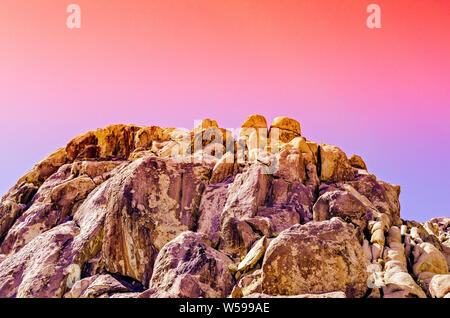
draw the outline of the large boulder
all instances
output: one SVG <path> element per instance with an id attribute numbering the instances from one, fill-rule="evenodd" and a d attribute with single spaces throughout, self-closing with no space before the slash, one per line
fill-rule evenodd
<path id="1" fill-rule="evenodd" d="M 324 182 L 334 182 L 350 180 L 354 179 L 354 173 L 349 161 L 345 153 L 340 149 L 338 147 L 325 144 L 319 144 L 319 154 L 321 162 L 320 169 L 320 180 Z"/>
<path id="2" fill-rule="evenodd" d="M 255 215 L 259 206 L 261 206 L 265 202 L 269 184 L 269 176 L 265 173 L 266 171 L 265 166 L 261 164 L 254 164 L 242 173 L 238 174 L 228 188 L 228 195 L 222 216 L 222 221 L 228 217 L 235 217 L 239 218 L 247 217 L 251 217 Z"/>
<path id="3" fill-rule="evenodd" d="M 210 247 L 208 241 L 205 236 L 192 232 L 184 232 L 164 246 L 161 250 L 156 260 L 150 285 L 150 289 L 157 290 L 151 297 L 225 297 L 230 293 L 234 283 L 234 279 L 229 270 L 229 266 L 232 264 L 230 259 L 224 254 Z"/>
<path id="4" fill-rule="evenodd" d="M 391 221 L 397 225 L 402 225 L 399 217 L 400 205 L 399 200 L 400 190 L 399 186 L 390 184 L 377 180 L 369 175 L 360 175 L 354 179 L 348 182 L 356 191 L 367 198 L 379 212 L 387 215 Z"/>
<path id="5" fill-rule="evenodd" d="M 253 230 L 249 223 L 238 219 L 233 217 L 228 217 L 224 222 L 221 227 L 220 242 L 218 247 L 220 251 L 224 253 L 233 258 L 240 258 L 246 255 L 252 244 L 259 237 Z"/>
<path id="6" fill-rule="evenodd" d="M 430 243 L 424 242 L 426 243 L 421 243 L 415 246 L 413 252 L 414 261 L 413 268 L 413 273 L 418 276 L 423 272 L 429 272 L 437 274 L 448 274 L 448 268 L 446 260 L 443 254 L 434 246 Z"/>
<path id="7" fill-rule="evenodd" d="M 299 135 L 301 135 L 301 130 L 300 123 L 294 119 L 288 117 L 282 116 L 274 118 L 274 119 L 271 125 L 271 127 L 290 131 Z"/>
<path id="8" fill-rule="evenodd" d="M 255 114 L 248 116 L 241 126 L 243 128 L 267 128 L 267 123 L 265 117 L 261 115 Z"/>
<path id="9" fill-rule="evenodd" d="M 390 276 L 389 275 L 389 279 L 386 279 L 385 284 L 382 289 L 383 289 L 383 298 L 427 298 L 424 292 L 409 274 L 406 272 L 399 271 Z"/>
<path id="10" fill-rule="evenodd" d="M 274 131 L 277 130 L 276 134 L 280 141 L 286 143 L 290 142 L 294 138 L 301 136 L 301 132 L 300 123 L 294 119 L 284 116 L 276 117 L 273 121 L 270 128 L 270 135 L 269 135 L 271 139 L 275 137 Z"/>
<path id="11" fill-rule="evenodd" d="M 277 155 L 278 163 L 277 169 L 274 174 L 274 177 L 282 178 L 289 182 L 304 182 L 306 178 L 306 173 L 302 155 L 300 151 L 295 149 L 288 148 L 283 150 Z"/>
<path id="12" fill-rule="evenodd" d="M 258 146 L 258 142 L 260 137 L 267 136 L 267 123 L 265 117 L 257 114 L 253 114 L 248 117 L 243 123 L 240 130 L 239 134 L 241 138 L 243 137 L 247 139 L 247 143 L 253 146 Z M 256 138 L 254 142 L 249 142 L 252 136 Z"/>
<path id="13" fill-rule="evenodd" d="M 326 192 L 319 197 L 313 207 L 313 215 L 314 221 L 323 221 L 335 217 L 339 217 L 358 226 L 363 231 L 367 225 L 367 220 L 366 213 L 371 211 L 369 207 L 355 195 L 347 191 L 336 190 L 332 191 Z"/>
<path id="14" fill-rule="evenodd" d="M 134 147 L 136 151 L 140 151 L 150 149 L 154 141 L 162 140 L 166 139 L 167 141 L 170 137 L 163 128 L 156 126 L 149 126 L 147 127 L 141 127 L 136 133 L 134 137 Z"/>
<path id="15" fill-rule="evenodd" d="M 318 164 L 317 163 L 318 157 L 318 148 L 317 143 L 310 141 L 309 142 L 306 138 L 298 136 L 300 137 L 296 137 L 287 143 L 283 145 L 282 144 L 282 149 L 290 148 L 299 150 L 302 154 L 305 163 L 310 163 L 314 165 Z"/>
<path id="16" fill-rule="evenodd" d="M 270 243 L 265 254 L 262 267 L 263 274 L 262 279 L 263 292 L 272 295 L 293 295 L 309 293 L 324 293 L 336 291 L 343 291 L 350 297 L 363 297 L 367 290 L 366 281 L 368 277 L 366 270 L 368 264 L 361 245 L 356 238 L 354 227 L 337 218 L 320 222 L 311 222 L 304 225 L 296 225 L 284 231 Z"/>
<path id="17" fill-rule="evenodd" d="M 300 215 L 296 211 L 294 207 L 290 206 L 283 207 L 275 206 L 270 207 L 264 207 L 259 209 L 257 213 L 255 218 L 261 218 L 267 220 L 270 226 L 270 229 L 268 235 L 271 236 L 275 236 L 294 225 L 300 223 Z"/>

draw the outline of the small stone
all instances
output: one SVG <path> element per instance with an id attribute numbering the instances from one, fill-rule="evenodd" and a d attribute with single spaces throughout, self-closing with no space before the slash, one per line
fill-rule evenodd
<path id="1" fill-rule="evenodd" d="M 247 254 L 244 259 L 238 266 L 237 270 L 243 272 L 245 272 L 252 268 L 259 260 L 263 255 L 265 251 L 267 240 L 265 236 L 258 240 Z"/>
<path id="2" fill-rule="evenodd" d="M 237 285 L 236 284 L 233 288 L 231 295 L 231 298 L 242 298 L 243 296 L 242 289 Z"/>

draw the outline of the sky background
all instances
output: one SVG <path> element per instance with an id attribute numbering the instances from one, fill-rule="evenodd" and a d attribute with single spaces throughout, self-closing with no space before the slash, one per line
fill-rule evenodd
<path id="1" fill-rule="evenodd" d="M 293 117 L 301 123 L 303 135 L 311 140 L 337 145 L 349 155 L 356 153 L 363 157 L 372 173 L 382 180 L 401 185 L 402 218 L 422 221 L 439 216 L 450 216 L 448 197 L 450 193 L 450 17 L 450 1 L 446 0 L 276 0 L 121 0 L 0 0 L 0 194 L 4 193 L 38 161 L 80 133 L 115 123 L 127 123 L 192 128 L 194 120 L 209 117 L 218 120 L 219 125 L 226 128 L 238 127 L 249 114 L 260 113 L 269 121 L 280 115 Z M 71 2 L 81 5 L 81 30 L 71 30 L 66 27 L 66 8 Z M 368 29 L 366 8 L 372 2 L 381 6 L 382 29 Z"/>

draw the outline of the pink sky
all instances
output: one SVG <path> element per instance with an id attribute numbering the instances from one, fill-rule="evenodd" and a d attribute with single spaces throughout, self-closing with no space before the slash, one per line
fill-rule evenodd
<path id="1" fill-rule="evenodd" d="M 260 113 L 269 120 L 280 115 L 295 117 L 302 125 L 303 134 L 311 140 L 338 145 L 349 155 L 356 153 L 363 156 L 371 172 L 383 180 L 402 185 L 402 216 L 407 219 L 425 220 L 435 216 L 450 215 L 445 198 L 450 192 L 449 138 L 450 100 L 450 2 L 445 0 L 354 1 L 350 0 L 311 1 L 301 0 L 270 1 L 260 0 L 147 0 L 143 1 L 83 0 L 0 0 L 0 150 L 0 192 L 4 193 L 35 163 L 47 154 L 65 144 L 77 134 L 113 123 L 129 123 L 192 128 L 193 120 L 208 117 L 216 119 L 222 127 L 238 127 L 249 114 Z M 80 4 L 82 11 L 82 26 L 79 31 L 66 28 L 66 6 L 71 3 Z M 369 3 L 378 3 L 382 10 L 382 29 L 371 30 L 366 27 L 366 8 Z"/>

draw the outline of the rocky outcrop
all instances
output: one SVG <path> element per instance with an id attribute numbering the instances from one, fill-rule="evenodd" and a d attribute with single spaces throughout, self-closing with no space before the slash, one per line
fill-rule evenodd
<path id="1" fill-rule="evenodd" d="M 201 120 L 192 131 L 154 126 L 115 125 L 82 134 L 42 160 L 19 180 L 0 200 L 0 297 L 64 297 L 69 298 L 172 297 L 267 297 L 321 298 L 366 297 L 372 298 L 419 297 L 450 297 L 450 217 L 436 218 L 424 223 L 403 220 L 400 215 L 400 187 L 380 180 L 368 172 L 367 163 L 358 155 L 347 156 L 340 148 L 326 144 L 318 144 L 303 137 L 299 121 L 286 117 L 276 117 L 270 126 L 262 115 L 251 115 L 243 123 L 235 139 L 213 119 Z"/>
<path id="2" fill-rule="evenodd" d="M 366 270 L 368 263 L 364 256 L 362 248 L 354 233 L 354 227 L 336 218 L 327 221 L 319 222 L 311 222 L 304 225 L 295 225 L 283 232 L 269 244 L 262 265 L 262 289 L 264 293 L 275 295 L 317 294 L 338 291 L 344 292 L 350 297 L 363 297 L 367 290 L 366 282 L 368 275 Z"/>

